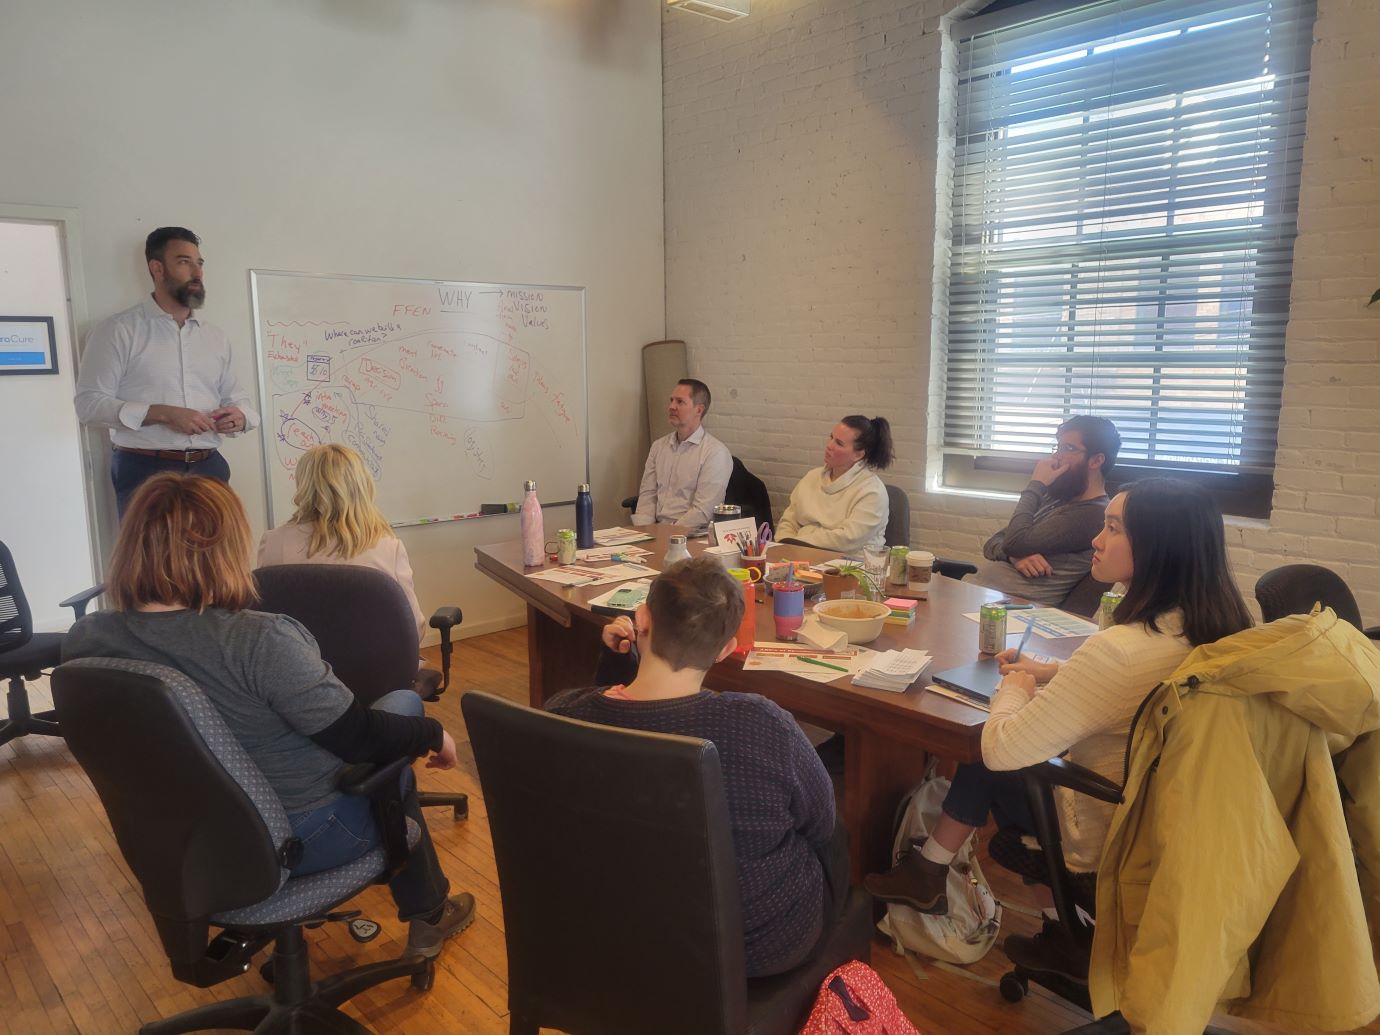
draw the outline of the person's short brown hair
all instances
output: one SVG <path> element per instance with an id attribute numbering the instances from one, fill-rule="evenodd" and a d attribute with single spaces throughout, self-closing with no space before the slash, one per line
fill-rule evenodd
<path id="1" fill-rule="evenodd" d="M 674 565 L 653 581 L 647 600 L 652 620 L 650 650 L 677 671 L 686 668 L 707 670 L 714 664 L 723 648 L 737 632 L 745 606 L 742 584 L 731 577 L 717 558 L 701 556 Z"/>
<path id="2" fill-rule="evenodd" d="M 677 382 L 677 386 L 685 386 L 691 389 L 692 404 L 702 407 L 701 418 L 707 414 L 710 408 L 712 398 L 709 388 L 703 381 L 692 378 L 682 378 Z"/>
<path id="3" fill-rule="evenodd" d="M 251 542 L 249 529 L 242 503 L 228 485 L 215 479 L 167 472 L 153 476 L 136 490 L 124 515 L 108 571 L 107 591 L 116 610 L 131 610 L 147 604 L 182 605 L 200 612 L 211 606 L 233 611 L 244 609 L 255 601 L 256 594 L 250 570 Z"/>

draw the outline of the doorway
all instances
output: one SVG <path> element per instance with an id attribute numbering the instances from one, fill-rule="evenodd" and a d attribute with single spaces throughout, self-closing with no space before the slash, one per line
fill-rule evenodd
<path id="1" fill-rule="evenodd" d="M 75 330 L 81 291 L 72 291 L 73 270 L 79 269 L 75 248 L 75 216 L 67 210 L 45 210 L 0 205 L 0 318 L 50 318 L 55 372 L 0 373 L 0 499 L 0 537 L 12 551 L 37 631 L 66 631 L 72 613 L 58 606 L 61 600 L 98 582 L 100 549 L 94 535 L 94 502 L 84 437 L 73 407 L 76 359 Z"/>

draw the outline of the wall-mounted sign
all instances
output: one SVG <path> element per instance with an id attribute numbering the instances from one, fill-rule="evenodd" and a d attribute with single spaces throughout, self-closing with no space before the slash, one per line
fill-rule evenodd
<path id="1" fill-rule="evenodd" d="M 58 373 L 54 321 L 52 317 L 33 316 L 0 316 L 0 374 L 54 374 Z"/>

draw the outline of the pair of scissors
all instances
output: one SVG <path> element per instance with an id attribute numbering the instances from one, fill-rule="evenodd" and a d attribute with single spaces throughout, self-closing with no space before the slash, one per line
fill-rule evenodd
<path id="1" fill-rule="evenodd" d="M 769 524 L 764 522 L 760 526 L 758 532 L 758 545 L 759 553 L 765 552 L 767 544 L 771 542 L 772 530 Z"/>

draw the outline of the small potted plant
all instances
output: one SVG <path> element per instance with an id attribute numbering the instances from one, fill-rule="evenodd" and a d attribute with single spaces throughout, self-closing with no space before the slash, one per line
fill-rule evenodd
<path id="1" fill-rule="evenodd" d="M 835 566 L 834 572 L 823 574 L 823 593 L 826 599 L 832 600 L 856 597 L 860 588 L 864 597 L 868 596 L 869 581 L 865 570 L 861 564 L 851 561 L 846 561 Z"/>

